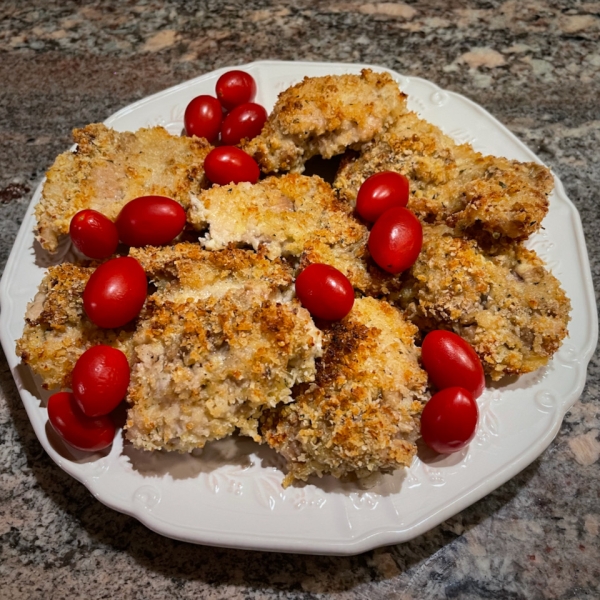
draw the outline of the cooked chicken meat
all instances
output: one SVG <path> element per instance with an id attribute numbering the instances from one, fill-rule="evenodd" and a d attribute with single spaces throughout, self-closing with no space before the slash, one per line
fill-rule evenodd
<path id="1" fill-rule="evenodd" d="M 22 337 L 17 342 L 16 350 L 22 361 L 30 366 L 33 372 L 42 377 L 44 389 L 67 388 L 71 386 L 71 372 L 79 356 L 86 350 L 94 345 L 105 344 L 121 349 L 131 361 L 133 354 L 132 345 L 133 325 L 117 329 L 103 329 L 98 327 L 88 319 L 83 308 L 82 293 L 94 269 L 65 263 L 60 265 L 50 267 L 26 313 L 26 321 Z"/>
<path id="2" fill-rule="evenodd" d="M 217 186 L 202 192 L 198 198 L 193 199 L 188 215 L 189 222 L 197 229 L 206 232 L 200 240 L 205 248 L 213 250 L 223 249 L 231 244 L 256 248 L 263 246 L 270 258 L 283 257 L 299 260 L 302 268 L 308 264 L 319 262 L 330 264 L 344 273 L 356 288 L 365 293 L 376 295 L 397 289 L 397 279 L 385 273 L 370 261 L 367 248 L 368 229 L 351 214 L 351 209 L 339 201 L 328 184 L 318 177 L 311 177 L 295 174 L 288 174 L 278 177 L 269 177 L 255 184 L 245 183 Z"/>
<path id="3" fill-rule="evenodd" d="M 558 349 L 566 335 L 570 309 L 570 303 L 556 278 L 544 268 L 543 263 L 535 253 L 519 244 L 513 243 L 494 253 L 485 252 L 474 240 L 458 236 L 444 225 L 424 227 L 423 250 L 406 278 L 399 303 L 407 311 L 407 315 L 424 331 L 436 328 L 451 329 L 470 343 L 480 357 L 486 373 L 495 381 L 506 375 L 524 374 L 543 366 Z"/>
<path id="4" fill-rule="evenodd" d="M 52 167 L 48 170 L 40 201 L 35 210 L 37 221 L 36 237 L 44 248 L 51 252 L 56 252 L 60 238 L 68 233 L 71 219 L 76 212 L 85 209 L 95 209 L 114 221 L 124 205 L 134 198 L 147 195 L 167 196 L 177 201 L 187 210 L 192 197 L 209 185 L 204 175 L 203 162 L 211 147 L 204 139 L 170 135 L 163 127 L 141 129 L 136 132 L 118 132 L 100 124 L 92 124 L 72 132 L 78 148 L 59 155 Z"/>
<path id="5" fill-rule="evenodd" d="M 221 296 L 180 302 L 162 301 L 155 297 L 149 299 L 144 318 L 140 322 L 134 337 L 135 357 L 128 397 L 130 404 L 127 421 L 127 438 L 137 447 L 149 450 L 163 449 L 187 452 L 204 446 L 207 441 L 222 438 L 239 429 L 241 433 L 258 439 L 256 428 L 262 410 L 291 400 L 291 387 L 297 383 L 314 380 L 315 358 L 320 353 L 320 335 L 307 312 L 297 301 L 279 302 L 264 299 L 260 283 L 249 282 L 244 288 L 229 290 Z"/>
<path id="6" fill-rule="evenodd" d="M 406 97 L 388 73 L 375 73 L 365 68 L 360 75 L 344 75 L 307 78 L 281 93 L 260 135 L 246 143 L 243 147 L 259 164 L 264 173 L 274 173 L 288 171 L 302 173 L 307 160 L 316 155 L 329 158 L 350 148 L 357 149 L 390 126 L 406 109 Z"/>
<path id="7" fill-rule="evenodd" d="M 127 425 L 127 437 L 139 448 L 187 451 L 201 447 L 209 440 L 221 438 L 239 429 L 241 433 L 256 438 L 257 419 L 263 409 L 291 399 L 291 387 L 297 383 L 314 380 L 315 358 L 321 353 L 321 334 L 304 308 L 291 298 L 292 271 L 278 259 L 271 261 L 262 253 L 230 248 L 214 252 L 204 250 L 197 245 L 188 243 L 169 248 L 132 249 L 131 255 L 138 259 L 158 289 L 149 299 L 134 336 L 135 357 L 128 398 L 131 404 Z"/>
<path id="8" fill-rule="evenodd" d="M 290 300 L 292 296 L 293 273 L 289 266 L 278 259 L 268 260 L 261 246 L 258 253 L 228 247 L 216 252 L 206 251 L 196 243 L 182 243 L 169 247 L 155 247 L 131 248 L 129 254 L 139 261 L 153 284 L 157 286 L 157 294 L 161 299 L 176 302 L 185 302 L 189 299 L 201 300 L 211 297 L 219 297 L 232 290 L 244 290 L 249 283 L 263 294 L 264 300 Z"/>
<path id="9" fill-rule="evenodd" d="M 525 163 L 494 156 L 486 156 L 473 150 L 469 144 L 457 144 L 438 128 L 412 113 L 407 113 L 399 118 L 392 128 L 364 147 L 359 156 L 350 156 L 343 161 L 334 183 L 339 195 L 354 207 L 359 187 L 369 176 L 377 172 L 390 170 L 403 174 L 409 179 L 411 191 L 408 207 L 425 222 L 443 222 L 459 231 L 485 241 L 492 241 L 502 237 L 514 240 L 523 240 L 539 229 L 548 209 L 548 196 L 553 187 L 553 178 L 549 170 L 542 165 L 530 162 Z"/>
<path id="10" fill-rule="evenodd" d="M 288 485 L 295 480 L 307 480 L 310 475 L 332 474 L 336 477 L 352 476 L 359 478 L 409 465 L 416 452 L 415 440 L 419 437 L 419 416 L 427 396 L 427 375 L 419 366 L 419 349 L 413 344 L 417 328 L 406 321 L 400 311 L 385 302 L 371 298 L 357 299 L 350 314 L 341 321 L 324 326 L 324 353 L 318 364 L 315 383 L 301 384 L 294 389 L 294 401 L 264 412 L 261 418 L 260 432 L 266 443 L 286 457 L 288 472 L 283 485 Z"/>

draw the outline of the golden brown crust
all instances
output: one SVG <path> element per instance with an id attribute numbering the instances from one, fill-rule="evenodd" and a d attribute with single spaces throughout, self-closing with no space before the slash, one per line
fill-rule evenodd
<path id="1" fill-rule="evenodd" d="M 311 475 L 331 474 L 337 477 L 355 476 L 361 479 L 379 471 L 384 472 L 409 465 L 416 452 L 414 442 L 419 435 L 419 416 L 426 398 L 427 375 L 419 366 L 419 351 L 413 343 L 417 329 L 402 317 L 399 311 L 385 302 L 369 298 L 357 299 L 349 316 L 341 321 L 324 326 L 324 354 L 318 365 L 315 383 L 297 386 L 292 403 L 266 411 L 261 419 L 260 432 L 266 442 L 287 459 L 288 473 L 283 485 L 288 485 L 296 479 L 305 480 Z"/>
<path id="2" fill-rule="evenodd" d="M 446 226 L 424 226 L 423 250 L 406 278 L 399 302 L 413 321 L 424 331 L 436 328 L 451 329 L 468 341 L 480 356 L 486 373 L 496 380 L 506 375 L 517 375 L 532 371 L 546 364 L 551 356 L 557 351 L 566 335 L 570 309 L 570 303 L 556 278 L 544 268 L 543 263 L 534 252 L 514 243 L 497 248 L 493 253 L 484 251 L 475 241 L 458 236 Z"/>
<path id="3" fill-rule="evenodd" d="M 44 248 L 55 253 L 60 238 L 68 233 L 70 221 L 75 213 L 83 209 L 95 209 L 114 221 L 125 203 L 137 197 L 147 195 L 160 195 L 172 198 L 187 209 L 191 198 L 209 185 L 203 170 L 204 159 L 212 147 L 202 138 L 174 136 L 161 127 L 141 129 L 136 132 L 117 132 L 101 124 L 93 124 L 74 130 L 73 134 L 77 149 L 59 155 L 52 167 L 48 170 L 41 201 L 36 207 L 37 228 L 36 236 Z"/>
<path id="4" fill-rule="evenodd" d="M 291 400 L 291 387 L 296 383 L 313 380 L 315 367 L 314 359 L 320 350 L 320 335 L 307 312 L 296 301 L 284 304 L 262 299 L 262 291 L 249 288 L 232 290 L 221 296 L 178 303 L 151 298 L 134 337 L 135 359 L 128 399 L 131 405 L 127 422 L 127 437 L 137 447 L 148 450 L 161 449 L 186 452 L 203 447 L 207 441 L 224 437 L 239 429 L 241 433 L 258 439 L 256 429 L 261 410 Z"/>
<path id="5" fill-rule="evenodd" d="M 206 248 L 219 251 L 231 244 L 263 248 L 266 255 L 273 259 L 281 256 L 300 261 L 300 269 L 314 262 L 327 263 L 337 268 L 347 276 L 355 288 L 366 294 L 379 295 L 398 288 L 397 278 L 386 274 L 368 259 L 367 243 L 368 229 L 352 215 L 349 207 L 338 200 L 329 185 L 317 176 L 309 177 L 297 174 L 287 174 L 279 177 L 269 177 L 254 185 L 244 183 L 211 188 L 192 201 L 188 216 L 189 222 L 200 231 L 209 228 L 201 241 Z"/>
<path id="6" fill-rule="evenodd" d="M 43 387 L 49 389 L 71 387 L 71 372 L 79 356 L 86 350 L 94 345 L 105 344 L 121 349 L 131 362 L 133 326 L 109 330 L 97 327 L 86 316 L 83 308 L 82 293 L 89 278 L 94 269 L 65 263 L 61 265 L 50 267 L 40 286 L 38 293 L 28 308 L 26 315 L 26 322 L 22 337 L 17 342 L 16 351 L 24 363 L 28 364 L 43 380 Z"/>
<path id="7" fill-rule="evenodd" d="M 250 283 L 255 287 L 260 285 L 265 299 L 283 294 L 288 290 L 293 282 L 293 270 L 280 260 L 268 260 L 262 247 L 257 253 L 228 246 L 221 251 L 213 252 L 205 250 L 198 244 L 186 242 L 169 247 L 157 247 L 131 248 L 130 255 L 139 261 L 152 282 L 159 288 L 161 298 L 184 303 L 189 298 L 197 299 L 220 295 L 233 289 L 242 289 Z"/>
<path id="8" fill-rule="evenodd" d="M 477 152 L 468 144 L 459 145 L 433 125 L 421 119 L 413 112 L 399 118 L 393 127 L 376 140 L 364 147 L 360 156 L 348 156 L 343 162 L 333 185 L 341 197 L 354 207 L 358 190 L 366 178 L 379 171 L 389 170 L 404 174 L 410 180 L 411 192 L 408 206 L 425 222 L 442 222 L 483 241 L 495 240 L 501 237 L 523 241 L 539 228 L 548 208 L 548 196 L 553 187 L 553 179 L 549 169 L 536 163 L 524 163 L 499 157 L 485 156 Z"/>
<path id="9" fill-rule="evenodd" d="M 396 118 L 406 110 L 406 96 L 402 94 L 389 74 L 373 72 L 367 68 L 359 75 L 344 75 L 307 78 L 282 92 L 260 135 L 243 145 L 244 149 L 253 156 L 265 174 L 289 171 L 301 173 L 304 169 L 304 163 L 313 156 L 318 155 L 328 158 L 369 141 L 393 123 Z"/>
<path id="10" fill-rule="evenodd" d="M 535 254 L 516 243 L 535 231 L 546 213 L 553 179 L 545 166 L 480 155 L 467 145 L 458 145 L 438 129 L 406 111 L 406 99 L 389 75 L 364 70 L 362 74 L 307 79 L 282 93 L 260 137 L 244 144 L 265 172 L 296 171 L 251 184 L 208 187 L 201 165 L 211 148 L 205 140 L 174 137 L 160 127 L 120 134 L 98 124 L 74 131 L 78 151 L 61 155 L 50 170 L 37 213 L 39 241 L 52 252 L 77 209 L 94 208 L 114 219 L 125 202 L 143 194 L 172 196 L 188 210 L 188 219 L 202 235 L 201 245 L 186 243 L 164 248 L 141 247 L 130 252 L 143 266 L 155 290 L 135 323 L 117 330 L 98 329 L 84 315 L 81 294 L 93 269 L 65 264 L 50 269 L 28 311 L 25 330 L 16 350 L 49 387 L 69 387 L 73 364 L 85 349 L 100 342 L 123 349 L 132 366 L 126 436 L 137 448 L 188 451 L 237 431 L 269 444 L 286 458 L 289 471 L 283 485 L 317 474 L 359 478 L 409 465 L 416 451 L 420 414 L 428 395 L 426 374 L 420 367 L 415 335 L 433 328 L 453 329 L 473 345 L 492 379 L 531 371 L 546 363 L 567 334 L 570 304 L 558 283 Z M 426 224 L 423 250 L 411 271 L 399 277 L 386 274 L 371 261 L 367 248 L 368 230 L 352 213 L 357 189 L 368 175 L 384 168 L 403 172 L 412 181 L 410 206 Z M 293 276 L 308 265 L 319 262 L 333 265 L 346 274 L 360 295 L 385 296 L 407 312 L 375 298 L 358 298 L 350 315 L 338 323 L 321 323 L 322 333 L 293 296 Z M 362 154 L 345 158 L 336 180 L 337 194 L 321 178 L 299 176 L 306 160 L 317 153 L 327 158 L 349 149 Z"/>

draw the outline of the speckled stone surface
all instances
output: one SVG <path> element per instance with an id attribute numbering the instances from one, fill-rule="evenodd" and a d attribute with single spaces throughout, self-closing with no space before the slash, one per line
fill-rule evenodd
<path id="1" fill-rule="evenodd" d="M 600 244 L 598 198 L 600 175 L 600 2 L 537 1 L 471 2 L 466 1 L 389 3 L 233 0 L 194 2 L 37 2 L 0 2 L 0 264 L 3 268 L 32 192 L 56 155 L 70 145 L 70 129 L 104 118 L 135 100 L 218 67 L 262 59 L 363 62 L 387 66 L 405 74 L 424 77 L 481 103 L 524 141 L 559 175 L 582 216 L 596 289 L 600 280 Z M 154 534 L 133 519 L 105 508 L 47 457 L 33 433 L 3 355 L 0 364 L 0 599 L 75 598 L 234 598 L 417 598 L 529 598 L 600 598 L 600 446 L 599 353 L 592 358 L 582 398 L 567 415 L 558 436 L 538 460 L 512 480 L 460 514 L 413 541 L 348 558 L 301 556 L 207 548 L 173 541 Z"/>

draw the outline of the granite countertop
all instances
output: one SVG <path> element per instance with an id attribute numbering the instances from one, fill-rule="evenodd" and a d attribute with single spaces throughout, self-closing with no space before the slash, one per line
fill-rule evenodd
<path id="1" fill-rule="evenodd" d="M 31 195 L 54 158 L 71 144 L 71 128 L 99 121 L 133 101 L 219 67 L 263 59 L 360 62 L 386 66 L 407 75 L 420 76 L 465 95 L 485 107 L 537 153 L 563 181 L 568 194 L 581 213 L 596 289 L 600 280 L 600 242 L 597 198 L 600 180 L 600 2 L 569 2 L 565 0 L 452 2 L 417 1 L 384 3 L 238 0 L 197 2 L 55 2 L 2 0 L 0 6 L 0 265 L 3 269 Z M 599 598 L 600 592 L 600 441 L 599 362 L 597 352 L 589 367 L 586 387 L 549 448 L 523 472 L 466 510 L 413 541 L 346 558 L 276 554 L 196 546 L 160 537 L 132 518 L 106 508 L 52 462 L 37 441 L 2 354 L 0 412 L 0 598 L 344 598 Z"/>

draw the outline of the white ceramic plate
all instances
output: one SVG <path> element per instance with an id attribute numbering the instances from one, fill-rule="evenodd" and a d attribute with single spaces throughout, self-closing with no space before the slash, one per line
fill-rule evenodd
<path id="1" fill-rule="evenodd" d="M 465 451 L 440 459 L 416 459 L 410 469 L 382 477 L 376 486 L 368 490 L 326 478 L 302 487 L 281 488 L 282 469 L 275 453 L 244 439 L 229 439 L 208 446 L 200 456 L 136 452 L 118 436 L 109 453 L 89 456 L 66 449 L 47 424 L 46 396 L 15 354 L 15 341 L 21 336 L 27 303 L 33 298 L 49 259 L 34 243 L 33 206 L 40 200 L 40 184 L 26 214 L 0 284 L 0 338 L 32 425 L 43 447 L 60 467 L 85 485 L 104 504 L 133 516 L 162 535 L 195 543 L 252 549 L 329 554 L 353 554 L 386 544 L 402 542 L 418 536 L 492 491 L 535 460 L 554 438 L 566 411 L 578 399 L 585 381 L 587 365 L 597 341 L 597 322 L 593 287 L 579 215 L 557 179 L 543 230 L 530 243 L 561 281 L 573 304 L 570 336 L 548 366 L 507 385 L 488 389 L 479 400 L 481 419 L 476 437 Z M 485 110 L 460 95 L 442 90 L 430 82 L 390 72 L 409 97 L 409 106 L 460 142 L 470 142 L 478 151 L 526 161 L 539 159 Z M 176 134 L 181 131 L 186 104 L 198 94 L 213 94 L 217 78 L 228 69 L 224 68 L 151 96 L 117 112 L 105 122 L 115 130 L 131 130 L 159 124 Z M 264 61 L 242 66 L 257 79 L 258 101 L 270 110 L 279 92 L 306 76 L 359 72 L 364 65 Z"/>

